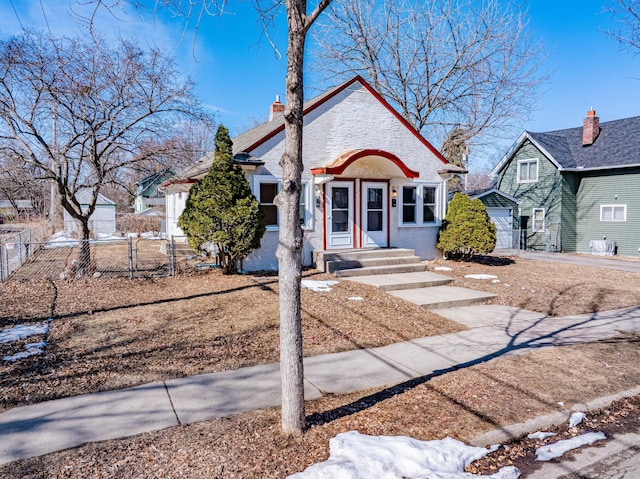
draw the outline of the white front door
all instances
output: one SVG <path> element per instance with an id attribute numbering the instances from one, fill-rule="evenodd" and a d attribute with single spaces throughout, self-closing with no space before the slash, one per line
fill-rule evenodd
<path id="1" fill-rule="evenodd" d="M 327 216 L 326 220 L 327 224 L 327 249 L 344 248 L 354 248 L 354 197 L 353 190 L 354 186 L 352 182 L 346 182 L 336 181 L 327 184 L 327 201 L 326 208 Z"/>
<path id="2" fill-rule="evenodd" d="M 388 247 L 388 223 L 387 184 L 379 182 L 362 182 L 362 247 Z"/>

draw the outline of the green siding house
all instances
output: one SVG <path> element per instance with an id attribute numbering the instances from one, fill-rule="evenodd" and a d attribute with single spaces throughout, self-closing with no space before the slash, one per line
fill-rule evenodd
<path id="1" fill-rule="evenodd" d="M 535 250 L 640 256 L 640 116 L 601 123 L 592 109 L 584 120 L 582 127 L 539 133 L 525 131 L 491 172 L 496 188 L 519 201 L 520 248 Z"/>

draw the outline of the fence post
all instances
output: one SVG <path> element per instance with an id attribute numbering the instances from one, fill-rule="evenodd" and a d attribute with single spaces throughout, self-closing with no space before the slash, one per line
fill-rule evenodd
<path id="1" fill-rule="evenodd" d="M 170 272 L 171 276 L 175 276 L 176 273 L 175 268 L 176 261 L 175 254 L 175 240 L 174 235 L 171 235 L 170 246 Z"/>
<path id="2" fill-rule="evenodd" d="M 132 242 L 132 238 L 130 235 L 128 238 L 128 243 L 129 263 L 129 275 L 130 279 L 133 279 L 133 252 L 132 248 L 133 248 Z"/>
<path id="3" fill-rule="evenodd" d="M 2 242 L 0 242 L 0 282 L 3 282 L 4 280 L 4 276 L 3 259 L 4 243 Z"/>

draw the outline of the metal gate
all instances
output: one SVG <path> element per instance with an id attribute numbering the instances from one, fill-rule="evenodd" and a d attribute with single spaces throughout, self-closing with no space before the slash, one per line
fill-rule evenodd
<path id="1" fill-rule="evenodd" d="M 155 277 L 169 276 L 174 274 L 174 264 L 172 250 L 172 242 L 166 239 L 152 238 L 130 238 L 129 246 L 130 250 L 130 273 L 132 278 Z"/>

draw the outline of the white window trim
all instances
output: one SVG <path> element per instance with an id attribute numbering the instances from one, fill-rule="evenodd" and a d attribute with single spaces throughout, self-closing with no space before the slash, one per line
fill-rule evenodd
<path id="1" fill-rule="evenodd" d="M 546 228 L 546 209 L 544 208 L 533 208 L 532 213 L 531 219 L 532 223 L 531 224 L 531 228 L 532 232 L 539 233 L 545 232 Z M 536 211 L 542 211 L 542 227 L 541 229 L 537 229 L 535 225 L 536 225 Z"/>
<path id="2" fill-rule="evenodd" d="M 530 159 L 517 160 L 517 166 L 516 179 L 518 184 L 534 183 L 538 182 L 539 174 L 539 158 L 528 158 Z M 529 164 L 530 163 L 535 163 L 536 169 L 535 179 L 521 180 L 521 165 L 525 164 L 525 163 Z"/>
<path id="3" fill-rule="evenodd" d="M 313 229 L 313 202 L 312 194 L 313 186 L 311 180 L 302 180 L 302 182 L 305 186 L 304 190 L 305 198 L 305 220 L 304 224 L 301 224 L 302 229 L 307 230 Z M 266 183 L 278 185 L 278 192 L 279 194 L 282 182 L 281 178 L 269 175 L 254 175 L 252 178 L 252 189 L 255 196 L 259 203 L 261 203 L 260 192 L 260 185 Z M 280 217 L 278 212 L 278 225 L 269 225 L 266 227 L 267 231 L 278 231 Z"/>
<path id="4" fill-rule="evenodd" d="M 601 204 L 600 207 L 600 222 L 627 222 L 627 204 Z M 623 208 L 624 215 L 623 213 L 624 219 L 620 220 L 615 219 L 614 212 L 615 208 Z M 603 218 L 603 210 L 606 208 L 612 208 L 612 219 L 607 220 Z"/>
<path id="5" fill-rule="evenodd" d="M 397 189 L 398 193 L 397 203 L 398 215 L 398 221 L 399 227 L 408 228 L 440 226 L 442 217 L 442 197 L 441 193 L 442 183 L 438 182 L 414 182 L 410 183 L 405 183 L 391 186 Z M 403 187 L 416 187 L 416 201 L 415 205 L 416 211 L 416 222 L 408 223 L 403 223 L 403 198 L 402 191 Z M 435 221 L 424 222 L 424 203 L 423 190 L 425 186 L 431 187 L 435 188 Z"/>

